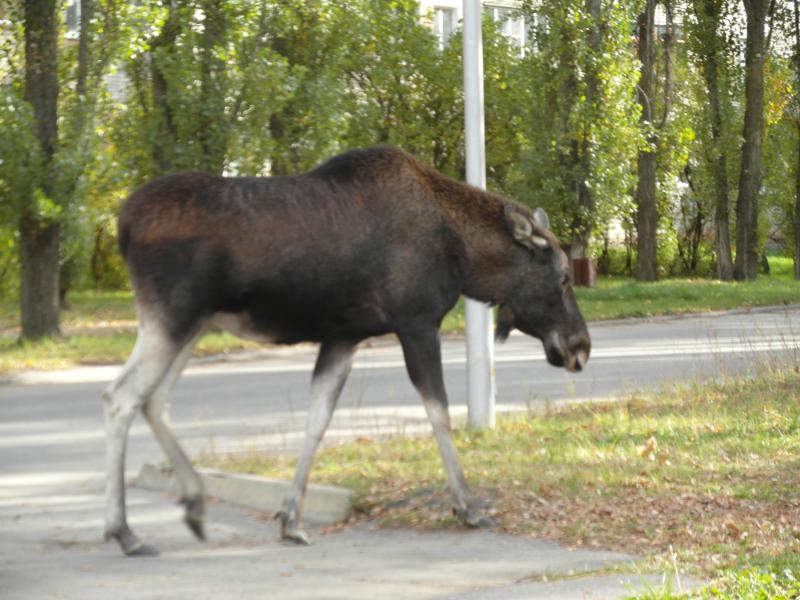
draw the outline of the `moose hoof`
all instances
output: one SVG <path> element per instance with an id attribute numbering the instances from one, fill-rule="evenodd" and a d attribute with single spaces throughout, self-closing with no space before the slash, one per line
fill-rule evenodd
<path id="1" fill-rule="evenodd" d="M 106 532 L 104 536 L 106 540 L 115 539 L 118 543 L 126 556 L 139 557 L 158 556 L 160 552 L 154 547 L 144 543 L 126 526 L 118 531 Z"/>
<path id="2" fill-rule="evenodd" d="M 205 541 L 206 537 L 204 525 L 204 500 L 202 496 L 187 498 L 181 498 L 180 503 L 186 505 L 184 521 L 189 528 L 198 540 Z"/>
<path id="3" fill-rule="evenodd" d="M 481 510 L 471 509 L 461 509 L 455 508 L 454 512 L 461 523 L 471 528 L 477 528 L 486 529 L 495 527 L 495 522 Z"/>
<path id="4" fill-rule="evenodd" d="M 298 545 L 308 546 L 311 545 L 311 541 L 307 534 L 303 531 L 298 529 L 299 530 L 287 531 L 281 531 L 281 539 Z"/>
<path id="5" fill-rule="evenodd" d="M 308 535 L 298 527 L 296 520 L 291 518 L 285 511 L 281 511 L 276 514 L 275 519 L 280 520 L 281 524 L 281 539 L 299 545 L 311 545 L 311 541 Z"/>

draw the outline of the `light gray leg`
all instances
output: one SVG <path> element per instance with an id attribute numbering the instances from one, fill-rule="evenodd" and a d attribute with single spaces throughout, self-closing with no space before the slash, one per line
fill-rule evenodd
<path id="1" fill-rule="evenodd" d="M 322 342 L 312 378 L 311 389 L 311 398 L 305 439 L 296 470 L 294 479 L 281 510 L 276 516 L 281 522 L 281 538 L 303 544 L 309 544 L 308 536 L 300 529 L 302 507 L 310 471 L 315 453 L 329 424 L 335 407 L 351 367 L 355 344 L 348 342 Z"/>
<path id="2" fill-rule="evenodd" d="M 173 361 L 167 373 L 152 395 L 144 404 L 143 413 L 169 461 L 172 466 L 181 489 L 181 503 L 186 506 L 184 521 L 198 539 L 205 540 L 204 521 L 204 494 L 202 482 L 168 424 L 168 396 L 189 359 L 199 334 L 183 347 Z"/>
<path id="3" fill-rule="evenodd" d="M 473 527 L 487 527 L 492 525 L 491 519 L 482 515 L 482 510 L 471 502 L 468 485 L 462 471 L 450 433 L 450 421 L 448 409 L 448 402 L 444 385 L 438 328 L 430 327 L 421 327 L 417 329 L 401 332 L 400 338 L 409 375 L 413 383 L 421 395 L 428 416 L 441 454 L 454 503 L 454 512 L 463 523 Z"/>
<path id="4" fill-rule="evenodd" d="M 137 412 L 160 383 L 169 369 L 176 355 L 176 350 L 162 329 L 155 323 L 140 322 L 136 344 L 133 352 L 120 375 L 103 393 L 106 434 L 106 514 L 105 539 L 115 538 L 127 555 L 149 555 L 157 553 L 152 547 L 143 544 L 129 528 L 126 518 L 124 469 L 127 438 L 130 425 Z"/>

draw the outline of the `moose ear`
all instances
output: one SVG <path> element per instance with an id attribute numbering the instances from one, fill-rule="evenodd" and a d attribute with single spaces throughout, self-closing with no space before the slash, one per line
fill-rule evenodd
<path id="1" fill-rule="evenodd" d="M 549 218 L 545 210 L 538 206 L 534 211 L 533 215 L 534 223 L 543 229 L 549 230 Z"/>
<path id="2" fill-rule="evenodd" d="M 537 213 L 532 214 L 528 211 L 514 205 L 509 204 L 504 207 L 505 219 L 511 233 L 516 241 L 529 248 L 545 248 L 549 245 L 548 240 L 535 231 L 542 226 L 537 221 Z M 542 209 L 536 209 L 544 215 L 545 222 L 547 222 L 547 216 Z"/>

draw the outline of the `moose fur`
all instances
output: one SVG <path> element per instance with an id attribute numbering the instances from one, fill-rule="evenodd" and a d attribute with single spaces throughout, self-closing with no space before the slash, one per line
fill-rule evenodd
<path id="1" fill-rule="evenodd" d="M 393 332 L 400 339 L 409 375 L 421 395 L 443 458 L 457 516 L 471 526 L 487 522 L 469 501 L 468 491 L 449 433 L 448 405 L 442 377 L 439 323 L 461 294 L 500 307 L 497 334 L 502 339 L 515 327 L 543 341 L 549 362 L 576 372 L 584 366 L 590 351 L 590 337 L 571 290 L 566 256 L 548 229 L 546 214 L 445 177 L 400 150 L 388 147 L 349 151 L 300 176 L 262 178 L 227 178 L 198 173 L 180 173 L 156 179 L 131 194 L 119 217 L 119 246 L 129 268 L 139 325 L 136 347 L 121 373 L 104 393 L 107 440 L 106 536 L 117 540 L 127 555 L 154 553 L 127 526 L 123 472 L 127 433 L 134 415 L 141 410 L 174 468 L 182 489 L 187 525 L 203 539 L 203 485 L 164 419 L 167 395 L 188 360 L 195 341 L 213 323 L 239 335 L 273 343 L 319 342 L 320 348 L 311 383 L 311 404 L 306 436 L 292 487 L 279 514 L 282 538 L 307 542 L 299 521 L 313 455 L 327 427 L 360 340 Z"/>

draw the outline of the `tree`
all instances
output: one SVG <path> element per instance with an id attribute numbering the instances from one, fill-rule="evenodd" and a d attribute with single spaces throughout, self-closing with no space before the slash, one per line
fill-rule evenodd
<path id="1" fill-rule="evenodd" d="M 293 87 L 286 61 L 271 49 L 267 28 L 270 4 L 265 1 L 254 3 L 243 0 L 165 0 L 161 5 L 143 5 L 132 8 L 135 14 L 125 64 L 126 73 L 131 83 L 131 99 L 115 123 L 114 142 L 131 175 L 131 186 L 165 173 L 181 170 L 200 170 L 213 173 L 265 174 L 274 145 L 269 132 L 270 118 L 285 102 Z M 149 25 L 154 22 L 160 25 L 154 29 Z"/>
<path id="2" fill-rule="evenodd" d="M 794 276 L 796 280 L 800 280 L 800 8 L 797 0 L 793 0 L 794 34 L 794 47 L 793 62 L 795 83 L 794 97 L 796 114 L 795 122 L 797 134 L 797 141 L 795 173 L 795 195 L 794 218 Z"/>
<path id="3" fill-rule="evenodd" d="M 720 280 L 733 280 L 733 263 L 730 238 L 728 163 L 729 159 L 723 133 L 723 93 L 720 82 L 720 72 L 724 71 L 726 62 L 724 55 L 725 40 L 721 32 L 726 0 L 693 0 L 692 9 L 696 25 L 692 31 L 690 39 L 705 84 L 707 96 L 707 109 L 711 138 L 710 158 L 713 183 L 716 262 L 717 275 Z"/>
<path id="4" fill-rule="evenodd" d="M 57 1 L 53 0 L 24 3 L 25 68 L 24 85 L 24 99 L 32 108 L 32 117 L 40 152 L 40 186 L 22 207 L 19 217 L 19 229 L 21 273 L 21 338 L 32 339 L 59 334 L 59 304 L 58 300 L 59 246 L 60 229 L 56 218 L 58 210 L 42 210 L 42 207 L 54 207 L 54 183 L 56 179 L 54 161 L 58 140 L 57 104 L 58 100 Z"/>
<path id="5" fill-rule="evenodd" d="M 638 19 L 638 53 L 641 64 L 641 73 L 638 88 L 638 96 L 641 109 L 641 122 L 644 129 L 650 130 L 647 136 L 648 147 L 639 151 L 637 162 L 638 181 L 636 190 L 637 212 L 637 253 L 636 278 L 645 281 L 655 281 L 657 272 L 656 261 L 656 233 L 658 221 L 656 194 L 656 151 L 657 138 L 655 132 L 655 85 L 656 81 L 655 66 L 654 18 L 657 0 L 646 0 L 644 10 Z"/>
<path id="6" fill-rule="evenodd" d="M 0 82 L 0 117 L 4 130 L 0 146 L 0 192 L 3 196 L 2 211 L 4 220 L 16 222 L 20 262 L 20 299 L 22 319 L 22 338 L 31 339 L 58 334 L 59 267 L 70 260 L 75 246 L 75 234 L 82 220 L 86 176 L 92 163 L 97 101 L 103 90 L 102 77 L 115 49 L 117 9 L 113 0 L 95 3 L 91 0 L 82 0 L 83 13 L 78 46 L 67 43 L 59 28 L 59 3 L 7 2 L 3 5 L 20 25 L 9 29 L 2 46 L 2 78 Z M 89 50 L 92 43 L 103 50 L 94 53 Z"/>
<path id="7" fill-rule="evenodd" d="M 755 280 L 759 255 L 758 232 L 758 200 L 762 179 L 762 151 L 764 132 L 764 65 L 768 48 L 766 32 L 768 18 L 773 8 L 774 0 L 744 0 L 747 22 L 747 31 L 745 55 L 745 109 L 742 152 L 736 212 L 737 223 L 736 234 L 736 257 L 734 267 L 734 277 L 738 280 Z"/>
<path id="8" fill-rule="evenodd" d="M 638 17 L 638 53 L 641 64 L 641 73 L 638 88 L 638 96 L 641 109 L 640 121 L 646 140 L 646 147 L 639 151 L 637 163 L 638 180 L 636 190 L 637 214 L 637 253 L 636 278 L 643 281 L 654 281 L 657 277 L 657 236 L 659 217 L 657 190 L 657 155 L 670 114 L 673 90 L 674 56 L 674 35 L 672 17 L 672 1 L 662 1 L 667 19 L 663 42 L 663 56 L 664 62 L 661 105 L 662 113 L 659 119 L 657 115 L 658 100 L 657 96 L 658 82 L 656 63 L 658 54 L 655 38 L 655 15 L 657 0 L 646 0 L 644 10 Z"/>
<path id="9" fill-rule="evenodd" d="M 359 51 L 350 32 L 354 20 L 353 15 L 362 15 L 363 11 L 355 10 L 347 3 L 335 3 L 322 0 L 287 0 L 272 5 L 265 23 L 266 39 L 272 51 L 285 60 L 288 70 L 287 81 L 290 85 L 286 99 L 274 107 L 269 123 L 269 132 L 272 142 L 270 157 L 272 174 L 279 175 L 294 173 L 307 169 L 339 150 L 342 142 L 341 136 L 350 97 L 344 63 L 352 45 L 355 52 Z"/>
<path id="10" fill-rule="evenodd" d="M 453 151 L 463 135 L 462 112 L 460 57 L 457 53 L 460 47 L 456 33 L 440 51 L 434 34 L 420 20 L 418 3 L 414 0 L 404 0 L 392 3 L 359 0 L 352 3 L 356 8 L 348 30 L 350 41 L 343 66 L 351 89 L 350 117 L 345 138 L 347 146 L 362 146 L 376 143 L 399 145 L 451 175 L 458 175 L 461 151 L 454 155 Z"/>
<path id="11" fill-rule="evenodd" d="M 521 63 L 521 76 L 518 84 L 527 91 L 518 101 L 523 116 L 520 134 L 523 138 L 518 165 L 509 176 L 516 196 L 546 208 L 550 214 L 552 226 L 561 237 L 570 241 L 570 256 L 579 259 L 590 252 L 593 235 L 604 230 L 612 219 L 624 220 L 630 214 L 633 167 L 639 140 L 636 124 L 638 112 L 633 93 L 636 82 L 636 67 L 630 49 L 634 9 L 627 3 L 588 0 L 546 1 L 527 4 L 524 11 L 527 20 L 535 25 L 531 47 Z"/>

